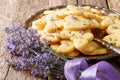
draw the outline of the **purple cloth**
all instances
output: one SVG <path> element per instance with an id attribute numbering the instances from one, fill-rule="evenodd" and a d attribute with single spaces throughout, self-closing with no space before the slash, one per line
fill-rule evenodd
<path id="1" fill-rule="evenodd" d="M 83 70 L 87 69 L 88 67 L 88 65 L 85 59 L 83 57 L 82 59 L 78 59 L 68 60 L 65 64 L 64 69 L 64 73 L 67 80 L 76 80 L 77 77 L 80 70 L 80 69 Z M 79 77 L 78 76 L 78 78 L 79 78 Z"/>
<path id="2" fill-rule="evenodd" d="M 101 61 L 97 63 L 96 64 L 91 66 L 92 67 L 88 67 L 87 61 L 83 58 L 82 59 L 78 59 L 68 60 L 65 64 L 64 69 L 64 73 L 67 80 L 120 80 L 120 73 L 111 65 L 107 62 L 105 61 Z M 79 74 L 80 73 L 82 74 Z"/>

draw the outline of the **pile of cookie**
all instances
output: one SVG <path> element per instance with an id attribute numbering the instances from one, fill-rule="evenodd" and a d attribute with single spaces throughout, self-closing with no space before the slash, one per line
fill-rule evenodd
<path id="1" fill-rule="evenodd" d="M 43 16 L 39 18 L 39 19 L 32 22 L 32 27 L 37 30 L 40 35 L 41 35 L 40 40 L 46 40 L 52 49 L 56 51 L 58 53 L 66 56 L 77 57 L 75 56 L 80 56 L 81 53 L 87 55 L 96 55 L 107 54 L 107 49 L 100 46 L 92 39 L 94 39 L 94 35 L 91 30 L 94 29 L 99 29 L 104 31 L 108 34 L 101 38 L 106 41 L 115 45 L 116 46 L 120 47 L 120 41 L 119 37 L 120 31 L 120 18 L 117 14 L 111 13 L 110 13 L 106 15 L 102 15 L 105 13 L 101 10 L 95 9 L 96 8 L 92 8 L 89 6 L 85 6 L 83 7 L 79 6 L 69 5 L 64 8 L 52 10 L 47 10 L 43 12 Z"/>

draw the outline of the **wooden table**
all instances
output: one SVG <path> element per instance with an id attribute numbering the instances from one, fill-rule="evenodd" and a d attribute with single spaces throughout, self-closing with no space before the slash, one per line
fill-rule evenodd
<path id="1" fill-rule="evenodd" d="M 24 25 L 24 21 L 29 18 L 29 16 L 36 12 L 37 11 L 41 10 L 42 9 L 54 6 L 63 5 L 72 4 L 76 4 L 80 5 L 84 4 L 89 5 L 89 4 L 91 5 L 95 5 L 101 7 L 103 7 L 115 10 L 120 12 L 120 0 L 0 0 L 0 80 L 43 80 L 39 78 L 34 78 L 32 77 L 28 74 L 24 72 L 20 72 L 16 71 L 9 67 L 7 65 L 5 62 L 6 59 L 10 59 L 13 58 L 10 54 L 9 55 L 5 49 L 4 50 L 5 41 L 7 37 L 7 36 L 4 32 L 4 27 L 9 25 L 13 23 L 17 23 L 23 26 Z M 113 61 L 113 65 L 116 64 L 114 60 L 110 60 Z M 120 66 L 119 65 L 117 66 L 115 65 L 118 69 L 118 71 Z"/>

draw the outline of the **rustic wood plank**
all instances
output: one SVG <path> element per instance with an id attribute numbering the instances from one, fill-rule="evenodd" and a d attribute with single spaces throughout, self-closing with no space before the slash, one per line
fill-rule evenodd
<path id="1" fill-rule="evenodd" d="M 67 0 L 68 3 L 67 4 L 77 5 L 77 0 Z M 65 2 L 62 2 L 62 0 L 60 1 L 63 3 Z"/>
<path id="2" fill-rule="evenodd" d="M 1 51 L 0 52 L 0 80 L 4 80 L 6 77 L 9 71 L 9 65 L 8 67 L 6 63 L 5 60 L 10 59 L 11 59 L 11 55 L 5 54 L 8 52 L 3 48 L 5 47 L 0 47 Z M 4 45 L 4 42 L 0 43 L 3 45 Z M 0 40 L 1 40 L 1 39 L 0 38 Z"/>
<path id="3" fill-rule="evenodd" d="M 107 3 L 107 1 L 105 0 L 78 0 L 78 5 L 91 5 L 101 7 L 108 8 Z"/>
<path id="4" fill-rule="evenodd" d="M 19 23 L 23 25 L 26 19 L 27 19 L 33 14 L 38 11 L 42 9 L 48 8 L 49 6 L 48 7 L 49 3 L 48 1 L 50 0 L 43 1 L 45 0 L 37 0 L 33 1 L 29 0 L 18 0 L 20 1 L 16 0 L 18 1 L 14 0 L 14 4 L 12 1 L 13 7 L 12 8 L 14 9 L 11 9 L 15 11 L 10 13 L 14 14 L 10 16 L 14 17 L 13 18 L 13 21 Z"/>
<path id="5" fill-rule="evenodd" d="M 7 59 L 11 59 L 11 56 L 9 54 L 5 54 L 8 52 L 4 49 L 5 43 L 5 41 L 7 37 L 5 33 L 4 32 L 4 26 L 5 26 L 9 25 L 11 20 L 9 15 L 10 13 L 8 11 L 8 7 L 10 9 L 6 4 L 8 3 L 4 0 L 1 0 L 0 5 L 0 80 L 4 80 L 7 75 L 8 71 L 9 71 L 9 67 L 6 65 L 5 60 Z"/>
<path id="6" fill-rule="evenodd" d="M 120 12 L 120 0 L 108 0 L 108 5 L 110 9 Z"/>
<path id="7" fill-rule="evenodd" d="M 63 5 L 71 4 L 76 5 L 77 4 L 77 0 L 49 0 L 49 5 L 50 7 Z"/>

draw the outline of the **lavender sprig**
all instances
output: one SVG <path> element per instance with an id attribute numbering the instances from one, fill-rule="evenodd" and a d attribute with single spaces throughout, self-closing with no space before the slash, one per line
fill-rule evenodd
<path id="1" fill-rule="evenodd" d="M 11 66 L 16 70 L 23 70 L 28 71 L 30 72 L 32 76 L 37 77 L 46 78 L 50 75 L 56 77 L 57 79 L 58 80 L 62 78 L 63 80 L 64 76 L 63 72 L 64 66 L 64 62 L 66 59 L 62 56 L 57 55 L 57 53 L 56 53 L 50 48 L 49 47 L 46 43 L 47 42 L 40 41 L 39 38 L 40 40 L 40 35 L 38 35 L 36 31 L 31 28 L 31 27 L 27 29 L 27 30 L 19 26 L 19 25 L 14 24 L 10 26 L 5 28 L 5 32 L 7 33 L 8 37 L 8 38 L 7 42 L 6 47 L 10 53 L 14 55 L 14 56 L 18 56 L 20 57 L 16 59 L 10 62 L 11 61 L 8 61 Z M 59 64 L 59 68 L 58 66 Z M 56 73 L 58 74 L 55 74 Z"/>
<path id="2" fill-rule="evenodd" d="M 29 48 L 30 48 L 34 49 L 38 51 L 41 49 L 40 42 L 39 37 L 40 39 L 40 37 L 35 30 L 34 31 L 31 27 L 29 28 L 27 29 L 29 30 L 26 30 L 18 25 L 17 24 L 13 24 L 10 26 L 5 28 L 5 31 L 8 36 L 8 41 L 7 39 L 6 47 L 9 51 L 11 54 L 15 55 L 19 55 L 23 57 L 28 57 L 30 54 Z"/>

